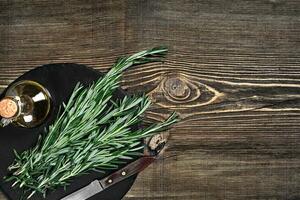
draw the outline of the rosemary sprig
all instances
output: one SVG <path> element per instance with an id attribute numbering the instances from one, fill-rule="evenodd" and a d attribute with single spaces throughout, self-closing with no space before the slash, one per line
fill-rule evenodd
<path id="1" fill-rule="evenodd" d="M 50 127 L 46 130 L 47 134 L 44 138 L 40 137 L 39 141 L 35 147 L 20 154 L 15 152 L 15 161 L 8 169 L 14 173 L 6 180 L 14 181 L 13 186 L 17 185 L 25 191 L 29 198 L 38 193 L 42 193 L 45 197 L 48 191 L 56 188 L 62 186 L 66 187 L 69 183 L 70 179 L 86 173 L 91 170 L 96 170 L 98 171 L 117 168 L 121 164 L 127 159 L 131 159 L 138 154 L 143 147 L 141 140 L 158 132 L 164 130 L 174 123 L 178 121 L 178 116 L 174 113 L 164 122 L 152 125 L 144 129 L 132 130 L 131 127 L 141 123 L 141 116 L 151 104 L 150 100 L 146 96 L 138 97 L 126 97 L 116 102 L 111 101 L 114 91 L 120 86 L 120 78 L 123 71 L 133 65 L 156 61 L 160 61 L 167 51 L 167 49 L 162 47 L 158 47 L 149 50 L 143 51 L 128 57 L 124 57 L 120 58 L 108 73 L 86 89 L 79 83 L 75 88 L 67 104 L 63 104 L 63 112 Z"/>

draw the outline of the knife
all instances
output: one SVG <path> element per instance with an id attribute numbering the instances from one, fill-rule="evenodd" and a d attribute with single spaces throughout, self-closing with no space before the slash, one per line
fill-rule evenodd
<path id="1" fill-rule="evenodd" d="M 145 169 L 152 163 L 156 160 L 157 156 L 145 156 L 133 162 L 116 172 L 100 180 L 96 180 L 79 190 L 61 199 L 62 200 L 86 200 L 91 197 L 112 186 L 113 185 L 130 177 L 137 174 Z"/>
<path id="2" fill-rule="evenodd" d="M 145 149 L 144 156 L 129 164 L 123 168 L 112 174 L 100 180 L 96 180 L 92 182 L 88 185 L 59 200 L 86 200 L 93 196 L 110 187 L 117 183 L 122 181 L 128 178 L 141 172 L 145 169 L 157 159 L 158 159 L 163 152 L 165 148 L 167 142 L 167 138 L 164 137 L 163 134 L 159 134 L 150 138 L 147 145 Z"/>

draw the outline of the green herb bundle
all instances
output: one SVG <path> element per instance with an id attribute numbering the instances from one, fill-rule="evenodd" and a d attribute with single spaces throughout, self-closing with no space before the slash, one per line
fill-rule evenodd
<path id="1" fill-rule="evenodd" d="M 87 88 L 78 83 L 67 103 L 63 105 L 63 111 L 56 120 L 46 131 L 45 137 L 40 137 L 38 143 L 35 147 L 20 154 L 15 152 L 15 162 L 8 168 L 13 174 L 7 178 L 7 181 L 14 181 L 13 186 L 19 186 L 29 198 L 36 193 L 41 193 L 45 197 L 48 191 L 62 186 L 66 187 L 69 183 L 70 179 L 88 172 L 91 170 L 103 171 L 109 169 L 115 169 L 127 159 L 131 159 L 138 154 L 144 146 L 141 140 L 158 132 L 167 129 L 169 126 L 178 121 L 177 115 L 173 113 L 165 122 L 151 125 L 143 129 L 136 130 L 132 130 L 132 126 L 140 124 L 142 115 L 151 104 L 150 100 L 146 96 L 136 97 L 125 97 L 118 101 L 113 101 L 112 97 L 115 91 L 120 86 L 120 78 L 123 71 L 133 65 L 156 61 L 160 61 L 167 51 L 167 49 L 162 47 L 158 47 L 149 50 L 143 51 L 128 57 L 121 57 L 108 73 Z"/>

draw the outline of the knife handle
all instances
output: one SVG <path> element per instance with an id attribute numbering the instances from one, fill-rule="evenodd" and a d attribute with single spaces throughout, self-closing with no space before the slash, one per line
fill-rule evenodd
<path id="1" fill-rule="evenodd" d="M 109 187 L 127 178 L 139 173 L 145 169 L 152 163 L 154 162 L 156 158 L 152 156 L 147 156 L 142 158 L 141 158 L 131 163 L 125 167 L 118 171 L 101 180 L 100 181 L 100 182 L 104 189 Z"/>

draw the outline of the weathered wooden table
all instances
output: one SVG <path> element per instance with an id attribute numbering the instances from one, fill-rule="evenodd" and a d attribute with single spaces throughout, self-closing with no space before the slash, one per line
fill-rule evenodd
<path id="1" fill-rule="evenodd" d="M 143 0 L 99 1 L 95 0 L 81 1 L 44 1 L 0 0 L 0 85 L 1 91 L 12 81 L 23 73 L 41 64 L 68 62 L 86 64 L 102 71 L 109 69 L 118 56 L 135 52 L 147 48 L 163 44 L 171 48 L 166 62 L 140 66 L 128 70 L 124 76 L 123 86 L 131 93 L 138 92 L 147 92 L 155 103 L 147 115 L 150 120 L 160 120 L 173 110 L 180 113 L 182 121 L 170 131 L 171 139 L 165 160 L 156 163 L 140 175 L 136 183 L 125 199 L 130 200 L 150 199 L 185 200 L 214 199 L 288 199 L 293 200 L 300 199 L 300 0 L 221 0 L 151 1 Z"/>

